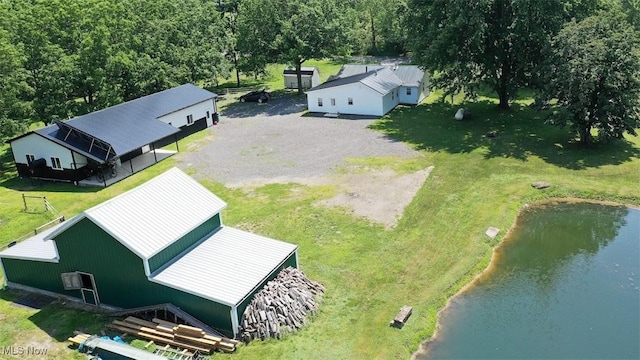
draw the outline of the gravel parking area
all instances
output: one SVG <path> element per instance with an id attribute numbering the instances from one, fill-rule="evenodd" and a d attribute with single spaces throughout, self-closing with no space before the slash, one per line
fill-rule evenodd
<path id="1" fill-rule="evenodd" d="M 306 116 L 300 116 L 300 100 L 280 97 L 263 106 L 253 103 L 237 103 L 222 114 L 219 124 L 212 129 L 215 139 L 203 145 L 197 152 L 183 153 L 181 158 L 184 164 L 197 169 L 197 176 L 212 178 L 229 186 L 241 186 L 245 183 L 260 180 L 267 182 L 291 182 L 289 180 L 326 176 L 335 168 L 346 164 L 345 158 L 390 156 L 411 157 L 419 154 L 403 143 L 394 141 L 377 132 L 367 129 L 372 119 L 351 120 Z"/>
<path id="2" fill-rule="evenodd" d="M 338 119 L 319 116 L 300 116 L 306 106 L 305 99 L 283 95 L 273 98 L 268 104 L 244 103 L 232 104 L 222 115 L 219 124 L 211 129 L 212 137 L 199 145 L 197 150 L 180 153 L 178 157 L 182 167 L 197 169 L 193 177 L 214 179 L 232 187 L 253 187 L 271 183 L 286 183 L 293 182 L 311 185 L 329 183 L 339 184 L 348 196 L 326 202 L 327 206 L 349 206 L 359 215 L 365 216 L 391 226 L 426 178 L 428 171 L 411 179 L 414 189 L 409 189 L 412 195 L 403 197 L 403 203 L 395 206 L 398 210 L 385 219 L 358 212 L 351 202 L 363 201 L 377 202 L 368 190 L 366 196 L 358 196 L 359 182 L 370 183 L 373 178 L 379 179 L 381 193 L 390 193 L 384 187 L 393 186 L 394 173 L 387 170 L 384 176 L 356 176 L 346 179 L 343 175 L 337 176 L 336 169 L 347 165 L 346 158 L 356 158 L 392 156 L 407 158 L 422 155 L 403 143 L 392 140 L 375 131 L 366 128 L 374 119 Z M 367 205 L 359 204 L 366 211 Z M 383 208 L 379 212 L 390 212 Z"/>

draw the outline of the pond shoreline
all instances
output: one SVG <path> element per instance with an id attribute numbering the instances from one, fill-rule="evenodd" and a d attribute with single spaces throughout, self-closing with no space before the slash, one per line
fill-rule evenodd
<path id="1" fill-rule="evenodd" d="M 431 337 L 421 342 L 418 348 L 411 356 L 412 360 L 420 359 L 428 354 L 428 346 L 437 339 L 441 326 L 441 314 L 446 310 L 450 308 L 452 303 L 460 296 L 472 289 L 476 285 L 477 281 L 495 270 L 496 262 L 497 250 L 513 240 L 512 238 L 513 230 L 519 225 L 519 221 L 525 212 L 532 209 L 545 206 L 561 204 L 575 204 L 584 203 L 616 207 L 623 207 L 640 210 L 640 206 L 629 204 L 624 204 L 611 201 L 587 199 L 575 198 L 550 198 L 523 204 L 519 210 L 513 223 L 499 242 L 493 247 L 491 257 L 487 266 L 464 285 L 446 301 L 446 303 L 437 313 L 436 327 Z"/>

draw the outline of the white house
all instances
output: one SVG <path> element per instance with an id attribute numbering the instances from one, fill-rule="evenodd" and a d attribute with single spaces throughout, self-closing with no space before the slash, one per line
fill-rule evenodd
<path id="1" fill-rule="evenodd" d="M 417 105 L 429 94 L 428 75 L 416 65 L 388 65 L 366 64 L 364 65 L 344 65 L 338 73 L 326 82 L 307 91 L 308 111 L 313 112 L 321 112 L 335 114 L 347 114 L 381 116 L 389 112 L 398 104 Z"/>
<path id="2" fill-rule="evenodd" d="M 216 100 L 217 95 L 189 83 L 181 86 L 150 95 L 65 121 L 57 121 L 50 125 L 27 133 L 9 140 L 19 176 L 60 181 L 77 182 L 91 176 L 91 170 L 106 164 L 121 164 L 147 152 L 174 142 L 181 138 L 213 125 L 218 119 Z M 134 170 L 132 165 L 130 173 L 141 170 Z"/>
<path id="3" fill-rule="evenodd" d="M 422 102 L 429 94 L 429 75 L 417 66 L 413 65 L 399 65 L 394 67 L 394 73 L 399 77 L 402 82 L 402 84 L 399 90 L 400 98 L 400 104 L 416 105 Z"/>
<path id="4" fill-rule="evenodd" d="M 302 88 L 307 89 L 320 85 L 320 79 L 319 70 L 315 67 L 301 67 L 301 74 Z M 298 89 L 298 83 L 296 69 L 292 67 L 288 67 L 283 71 L 283 75 L 285 88 L 292 89 Z"/>
<path id="5" fill-rule="evenodd" d="M 399 88 L 402 83 L 392 70 L 385 68 L 381 69 L 331 80 L 307 91 L 308 108 L 309 112 L 319 112 L 339 114 L 349 114 L 379 116 L 386 114 L 399 104 Z"/>

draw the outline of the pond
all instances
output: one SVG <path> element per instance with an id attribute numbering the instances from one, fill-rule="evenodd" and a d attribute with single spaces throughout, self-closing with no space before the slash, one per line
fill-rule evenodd
<path id="1" fill-rule="evenodd" d="M 621 207 L 579 203 L 575 204 L 559 204 L 530 208 L 522 213 L 508 239 L 496 250 L 491 266 L 463 292 L 451 300 L 447 308 L 440 313 L 440 326 L 434 339 L 423 345 L 418 359 L 541 359 L 545 358 L 582 359 L 640 359 L 640 210 Z"/>

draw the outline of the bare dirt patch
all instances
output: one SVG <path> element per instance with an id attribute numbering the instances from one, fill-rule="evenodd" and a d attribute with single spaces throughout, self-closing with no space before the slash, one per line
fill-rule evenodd
<path id="1" fill-rule="evenodd" d="M 409 204 L 432 170 L 433 165 L 425 169 L 406 175 L 399 175 L 391 169 L 383 169 L 365 173 L 339 175 L 338 184 L 341 192 L 330 199 L 319 201 L 318 205 L 330 207 L 343 207 L 350 210 L 355 215 L 364 217 L 372 221 L 384 224 L 388 228 L 393 227 L 402 215 L 405 207 Z"/>

